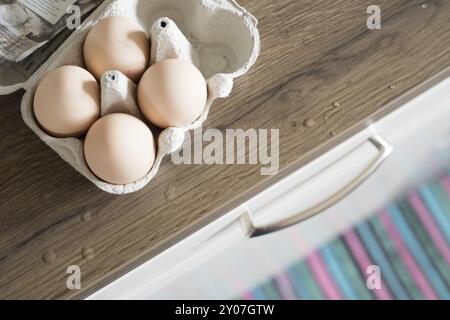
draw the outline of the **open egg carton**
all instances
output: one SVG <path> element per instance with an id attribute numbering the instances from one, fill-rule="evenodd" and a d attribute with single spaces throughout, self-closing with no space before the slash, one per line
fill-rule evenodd
<path id="1" fill-rule="evenodd" d="M 150 182 L 157 172 L 163 158 L 181 147 L 183 143 L 186 131 L 199 127 L 207 118 L 211 105 L 215 99 L 227 97 L 231 92 L 233 85 L 233 79 L 244 75 L 255 62 L 259 54 L 260 42 L 256 19 L 233 0 L 107 0 L 81 25 L 30 79 L 22 85 L 26 91 L 21 104 L 22 117 L 27 125 L 62 158 L 99 188 L 111 194 L 126 194 L 140 190 Z M 164 129 L 157 138 L 157 153 L 155 162 L 150 172 L 139 181 L 124 185 L 109 184 L 99 179 L 90 171 L 84 157 L 83 140 L 74 138 L 54 138 L 42 130 L 36 121 L 33 112 L 33 97 L 40 80 L 51 70 L 64 65 L 76 65 L 84 68 L 83 55 L 83 44 L 90 29 L 101 20 L 111 16 L 127 16 L 139 22 L 147 34 L 151 42 L 150 65 L 162 60 L 173 58 L 185 60 L 195 65 L 202 73 L 206 80 L 208 89 L 208 100 L 201 116 L 193 123 L 186 127 Z M 103 75 L 101 82 L 101 104 L 102 114 L 120 104 L 126 107 L 131 115 L 137 110 L 136 99 L 137 86 L 118 71 L 109 71 Z"/>

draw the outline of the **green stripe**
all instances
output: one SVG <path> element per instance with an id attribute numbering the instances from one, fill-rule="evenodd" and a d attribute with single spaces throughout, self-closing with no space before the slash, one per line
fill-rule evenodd
<path id="1" fill-rule="evenodd" d="M 308 267 L 304 261 L 300 261 L 302 262 L 297 263 L 292 267 L 292 271 L 294 272 L 298 272 L 300 279 L 302 279 L 306 288 L 309 292 L 312 300 L 324 300 L 325 298 L 320 288 L 315 280 L 314 276 L 313 276 Z"/>
<path id="2" fill-rule="evenodd" d="M 346 246 L 341 239 L 337 239 L 329 244 L 335 252 L 339 263 L 341 264 L 343 272 L 347 275 L 347 277 L 350 281 L 352 286 L 356 292 L 358 299 L 365 300 L 372 300 L 373 298 L 367 286 L 365 281 L 362 277 L 360 272 L 355 263 L 351 255 Z"/>
<path id="3" fill-rule="evenodd" d="M 417 238 L 422 244 L 424 246 L 425 250 L 430 257 L 433 263 L 448 285 L 450 285 L 450 270 L 441 254 L 438 251 L 435 246 L 433 241 L 426 230 L 424 228 L 420 220 L 413 209 L 408 202 L 404 201 L 399 201 L 398 205 L 403 214 L 405 219 L 412 229 L 415 234 L 416 234 Z"/>
<path id="4" fill-rule="evenodd" d="M 282 298 L 279 292 L 278 293 L 278 288 L 276 284 L 274 279 L 271 279 L 263 284 L 260 289 L 264 294 L 266 296 L 267 300 L 282 300 Z"/>
<path id="5" fill-rule="evenodd" d="M 423 300 L 424 297 L 402 260 L 398 253 L 394 244 L 390 239 L 384 228 L 381 223 L 378 217 L 374 217 L 371 221 L 371 224 L 387 255 L 394 269 L 400 280 L 408 292 L 409 295 L 415 300 Z"/>

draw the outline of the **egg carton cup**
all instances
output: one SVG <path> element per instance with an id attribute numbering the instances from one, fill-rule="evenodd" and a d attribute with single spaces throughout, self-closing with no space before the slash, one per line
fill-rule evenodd
<path id="1" fill-rule="evenodd" d="M 156 174 L 164 157 L 178 150 L 182 145 L 187 131 L 201 126 L 206 119 L 214 100 L 227 97 L 232 90 L 234 79 L 245 74 L 255 62 L 259 54 L 260 42 L 256 19 L 242 7 L 232 0 L 110 0 L 104 2 L 65 42 L 50 58 L 24 85 L 26 91 L 21 104 L 22 117 L 27 125 L 64 160 L 103 191 L 113 194 L 126 194 L 138 191 L 147 185 Z M 51 70 L 64 65 L 75 65 L 85 68 L 82 51 L 84 41 L 90 29 L 101 20 L 111 16 L 127 16 L 137 21 L 147 33 L 151 40 L 151 64 L 170 58 L 182 59 L 195 65 L 207 79 L 208 99 L 204 111 L 196 121 L 185 127 L 164 129 L 156 138 L 157 146 L 156 159 L 152 170 L 139 181 L 124 185 L 109 184 L 99 179 L 90 171 L 84 157 L 83 140 L 74 138 L 53 138 L 42 130 L 36 121 L 33 112 L 33 97 L 40 80 Z M 125 112 L 142 119 L 136 100 L 136 85 L 118 71 L 111 70 L 103 75 L 101 82 L 101 115 L 113 112 Z"/>

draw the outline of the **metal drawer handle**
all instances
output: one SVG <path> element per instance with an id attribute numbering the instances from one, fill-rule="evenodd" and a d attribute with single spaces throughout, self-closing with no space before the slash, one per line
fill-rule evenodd
<path id="1" fill-rule="evenodd" d="M 324 211 L 339 202 L 346 197 L 356 189 L 372 175 L 385 161 L 389 157 L 393 150 L 393 148 L 385 139 L 378 135 L 375 135 L 368 140 L 380 151 L 378 157 L 371 162 L 364 171 L 351 182 L 324 201 L 317 205 L 286 219 L 263 226 L 257 227 L 254 223 L 252 216 L 249 210 L 240 218 L 243 227 L 247 237 L 251 238 L 269 234 L 293 226 L 310 218 Z M 351 151 L 352 152 L 356 150 L 366 143 L 366 141 Z"/>

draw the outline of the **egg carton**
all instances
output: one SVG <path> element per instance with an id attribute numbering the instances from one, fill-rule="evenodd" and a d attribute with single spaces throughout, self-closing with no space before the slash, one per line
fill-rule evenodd
<path id="1" fill-rule="evenodd" d="M 28 126 L 63 159 L 100 189 L 113 194 L 126 194 L 138 191 L 147 185 L 156 174 L 164 157 L 179 149 L 182 145 L 187 131 L 201 126 L 206 119 L 214 100 L 227 97 L 232 90 L 234 79 L 245 74 L 255 62 L 259 54 L 260 42 L 256 19 L 245 9 L 232 0 L 110 0 L 104 2 L 64 43 L 47 61 L 23 86 L 26 91 L 21 104 L 22 117 Z M 124 185 L 115 185 L 104 182 L 95 176 L 88 167 L 84 157 L 83 140 L 74 138 L 55 138 L 50 136 L 39 127 L 33 113 L 33 98 L 39 81 L 50 71 L 62 65 L 75 65 L 85 68 L 82 51 L 84 41 L 90 29 L 101 20 L 110 16 L 128 16 L 138 22 L 147 33 L 151 40 L 151 65 L 163 59 L 174 58 L 185 60 L 195 65 L 202 73 L 207 81 L 208 91 L 208 99 L 204 111 L 195 122 L 185 127 L 164 129 L 157 138 L 157 153 L 155 162 L 151 171 L 139 181 Z M 142 118 L 136 103 L 136 85 L 118 71 L 111 70 L 103 75 L 101 82 L 101 109 L 103 115 L 112 112 L 123 111 Z"/>

